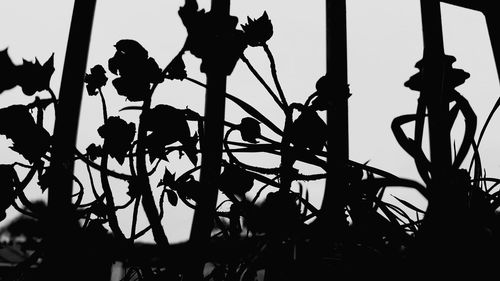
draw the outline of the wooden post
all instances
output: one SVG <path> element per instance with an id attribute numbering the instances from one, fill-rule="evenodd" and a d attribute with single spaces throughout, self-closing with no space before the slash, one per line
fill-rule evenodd
<path id="1" fill-rule="evenodd" d="M 200 181 L 204 190 L 203 200 L 197 201 L 197 209 L 194 215 L 190 237 L 190 241 L 195 248 L 195 256 L 192 264 L 194 267 L 187 272 L 187 280 L 202 280 L 206 254 L 206 250 L 213 227 L 215 207 L 216 207 L 218 192 L 218 179 L 221 171 L 225 108 L 225 99 L 227 70 L 222 67 L 215 65 L 218 59 L 211 56 L 208 60 L 209 64 L 206 71 L 207 83 L 205 110 L 205 122 L 203 138 L 201 144 L 202 157 L 201 162 Z M 229 17 L 230 4 L 230 0 L 212 0 L 211 5 L 211 12 L 214 16 L 222 18 Z M 215 56 L 224 54 L 215 53 L 210 55 Z"/>
<path id="2" fill-rule="evenodd" d="M 59 97 L 56 107 L 56 116 L 53 140 L 51 169 L 57 179 L 48 189 L 48 201 L 49 221 L 47 243 L 48 248 L 47 257 L 47 268 L 50 279 L 58 279 L 62 276 L 77 280 L 81 272 L 87 270 L 78 261 L 75 247 L 79 242 L 73 235 L 77 222 L 74 217 L 71 206 L 73 177 L 72 177 L 74 164 L 73 159 L 76 140 L 85 73 L 96 0 L 75 0 L 68 41 Z"/>

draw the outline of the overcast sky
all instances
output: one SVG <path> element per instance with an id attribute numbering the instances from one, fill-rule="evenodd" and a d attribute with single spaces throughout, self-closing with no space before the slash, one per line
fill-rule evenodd
<path id="1" fill-rule="evenodd" d="M 416 72 L 414 65 L 422 56 L 422 41 L 419 0 L 347 0 L 349 79 L 352 96 L 349 103 L 350 115 L 350 158 L 360 162 L 370 161 L 371 165 L 404 177 L 418 179 L 413 162 L 397 144 L 390 129 L 391 120 L 396 116 L 415 112 L 417 94 L 404 87 L 403 83 Z M 240 23 L 246 23 L 246 15 L 256 19 L 266 10 L 274 26 L 274 35 L 268 44 L 275 54 L 279 76 L 289 101 L 302 102 L 314 91 L 315 81 L 325 73 L 325 22 L 324 1 L 271 1 L 259 0 L 247 1 L 231 1 L 231 13 L 239 17 Z M 129 0 L 98 0 L 87 69 L 97 64 L 107 65 L 107 61 L 114 53 L 114 44 L 121 39 L 133 39 L 141 43 L 163 68 L 183 45 L 186 33 L 176 12 L 184 0 L 150 0 L 141 2 Z M 0 3 L 0 51 L 9 47 L 9 54 L 18 65 L 23 59 L 32 60 L 36 57 L 43 63 L 55 52 L 55 72 L 50 85 L 58 93 L 72 8 L 72 0 L 15 0 Z M 458 90 L 468 99 L 478 115 L 478 123 L 481 127 L 500 91 L 484 17 L 479 13 L 444 4 L 442 8 L 445 52 L 458 58 L 454 66 L 465 69 L 472 76 Z M 283 117 L 276 113 L 278 108 L 241 61 L 228 81 L 228 92 L 243 98 L 280 125 Z M 204 90 L 188 82 L 167 81 L 155 92 L 154 103 L 167 103 L 180 108 L 188 107 L 203 114 Z M 83 150 L 92 142 L 101 142 L 96 130 L 101 125 L 100 102 L 98 98 L 85 96 L 82 105 L 82 117 L 78 145 Z M 499 154 L 500 122 L 494 120 L 482 143 L 483 163 L 489 175 L 496 176 L 500 171 L 500 163 L 495 160 Z M 189 232 L 191 212 L 183 207 L 168 208 L 164 223 L 171 241 L 185 240 Z M 247 49 L 245 53 L 267 80 L 271 82 L 265 55 L 261 49 Z M 0 95 L 0 107 L 32 101 L 17 88 Z M 104 91 L 108 101 L 110 115 L 118 115 L 117 110 L 125 105 L 124 98 L 116 94 L 113 87 L 106 87 Z M 22 159 L 8 149 L 9 142 L 0 136 L 0 163 L 8 163 Z M 199 60 L 185 54 L 188 76 L 204 81 L 204 75 L 199 72 Z M 244 114 L 228 102 L 227 118 L 236 124 Z M 313 204 L 319 205 L 322 189 L 321 183 L 311 186 Z M 127 234 L 130 226 L 130 219 L 124 211 L 120 222 Z M 403 193 L 409 200 L 421 205 L 426 204 L 410 193 Z M 34 187 L 30 187 L 30 197 L 40 197 L 40 192 Z M 129 121 L 136 121 L 137 115 L 131 113 L 122 116 Z M 209 9 L 209 0 L 199 1 L 201 7 Z M 124 192 L 118 198 L 126 199 Z M 51 129 L 50 118 L 46 124 Z M 11 216 L 16 212 L 9 210 Z"/>

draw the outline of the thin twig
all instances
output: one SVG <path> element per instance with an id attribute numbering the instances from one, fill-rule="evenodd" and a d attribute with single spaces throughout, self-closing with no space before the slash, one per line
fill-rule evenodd
<path id="1" fill-rule="evenodd" d="M 264 87 L 271 96 L 278 106 L 284 111 L 285 111 L 285 107 L 283 103 L 278 97 L 272 90 L 262 77 L 253 66 L 248 59 L 243 53 L 240 58 L 247 66 L 251 72 Z"/>
<path id="2" fill-rule="evenodd" d="M 287 102 L 277 75 L 277 71 L 275 62 L 274 57 L 272 53 L 267 44 L 265 44 L 261 47 L 263 47 L 267 55 L 270 62 L 270 65 L 271 71 L 278 93 L 285 108 L 288 108 L 288 104 Z"/>

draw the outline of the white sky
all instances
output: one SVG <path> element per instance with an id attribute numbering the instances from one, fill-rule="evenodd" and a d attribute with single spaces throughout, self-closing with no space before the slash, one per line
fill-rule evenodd
<path id="1" fill-rule="evenodd" d="M 417 94 L 404 87 L 403 83 L 416 72 L 414 65 L 422 56 L 422 41 L 419 0 L 348 0 L 348 42 L 350 98 L 350 159 L 362 162 L 370 160 L 370 164 L 404 177 L 417 178 L 413 162 L 397 144 L 390 129 L 392 118 L 415 111 Z M 313 92 L 316 80 L 325 73 L 325 60 L 324 1 L 248 1 L 232 0 L 231 13 L 239 17 L 240 23 L 246 23 L 246 15 L 256 19 L 266 10 L 273 22 L 275 34 L 268 44 L 275 54 L 279 76 L 289 101 L 302 102 Z M 163 68 L 183 45 L 186 33 L 177 14 L 178 7 L 183 4 L 183 0 L 150 0 L 141 2 L 129 0 L 98 1 L 95 18 L 87 70 L 96 64 L 107 65 L 107 61 L 114 53 L 114 44 L 121 39 L 134 39 L 143 45 Z M 0 2 L 0 50 L 9 47 L 9 54 L 18 65 L 23 59 L 32 60 L 36 57 L 43 63 L 54 52 L 56 69 L 51 82 L 52 88 L 58 93 L 72 8 L 72 0 L 17 0 Z M 500 91 L 484 17 L 479 13 L 448 5 L 442 5 L 443 25 L 446 53 L 457 58 L 455 66 L 467 71 L 472 75 L 459 90 L 469 100 L 477 115 L 480 128 Z M 282 118 L 272 100 L 241 61 L 228 81 L 228 92 L 243 98 L 273 120 L 282 125 Z M 179 108 L 188 107 L 203 114 L 204 90 L 188 82 L 167 81 L 155 92 L 154 103 L 169 103 Z M 102 121 L 99 98 L 84 96 L 78 146 L 82 151 L 92 142 L 101 142 L 96 131 Z M 500 123 L 494 118 L 481 146 L 482 159 L 489 175 L 494 176 L 500 172 L 500 163 L 494 161 L 500 152 L 498 147 Z M 185 240 L 189 232 L 191 211 L 179 206 L 174 208 L 168 208 L 164 222 L 169 238 L 173 241 Z M 245 53 L 269 83 L 272 83 L 264 53 L 258 49 L 247 49 Z M 18 87 L 0 96 L 0 108 L 11 104 L 28 102 L 32 99 L 24 96 Z M 110 115 L 118 114 L 117 110 L 126 104 L 111 86 L 105 88 Z M 204 75 L 199 72 L 199 60 L 185 54 L 188 76 L 204 81 Z M 2 136 L 0 140 L 0 163 L 9 163 L 20 158 L 8 149 L 8 141 Z M 238 123 L 243 114 L 228 101 L 227 116 L 230 121 Z M 322 184 L 316 184 L 310 190 L 314 204 L 320 204 Z M 120 222 L 127 234 L 131 221 L 129 213 L 122 212 Z M 421 206 L 425 203 L 411 194 L 394 191 Z M 39 198 L 40 192 L 34 187 L 30 187 L 30 196 Z M 136 120 L 137 114 L 121 115 L 129 121 Z M 209 0 L 199 1 L 201 7 L 209 8 Z M 257 158 L 253 161 L 268 163 L 269 158 Z M 125 196 L 117 195 L 117 201 L 126 200 Z M 16 212 L 9 209 L 11 215 Z"/>

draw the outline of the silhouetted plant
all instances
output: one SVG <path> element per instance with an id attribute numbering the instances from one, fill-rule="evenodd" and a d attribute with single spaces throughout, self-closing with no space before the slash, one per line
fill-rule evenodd
<path id="1" fill-rule="evenodd" d="M 383 270 L 398 272 L 407 269 L 418 256 L 409 258 L 418 248 L 416 240 L 428 213 L 405 200 L 395 197 L 400 206 L 385 202 L 386 188 L 395 186 L 416 189 L 431 203 L 435 198 L 431 185 L 431 162 L 425 155 L 422 143 L 427 104 L 425 99 L 419 98 L 416 114 L 395 117 L 392 127 L 396 139 L 403 149 L 413 158 L 424 185 L 351 160 L 346 163 L 347 195 L 343 216 L 349 225 L 347 239 L 339 243 L 330 256 L 325 256 L 313 246 L 314 232 L 323 230 L 312 221 L 322 213 L 308 201 L 308 182 L 326 179 L 327 149 L 326 123 L 317 112 L 327 110 L 329 90 L 326 76 L 318 79 L 315 92 L 307 97 L 303 103 L 289 103 L 279 81 L 275 60 L 268 44 L 273 34 L 273 26 L 266 12 L 259 19 L 250 19 L 237 30 L 237 19 L 229 17 L 223 25 L 215 14 L 198 9 L 195 1 L 190 1 L 178 11 L 188 33 L 185 45 L 163 70 L 139 42 L 131 39 L 120 40 L 115 45 L 116 53 L 108 60 L 107 69 L 100 65 L 93 66 L 84 78 L 88 95 L 101 97 L 103 121 L 96 128 L 102 143 L 89 143 L 85 152 L 75 151 L 75 159 L 84 163 L 88 171 L 89 186 L 84 186 L 76 174 L 71 176 L 80 188 L 74 196 L 72 206 L 80 221 L 79 241 L 82 258 L 109 276 L 109 267 L 114 259 L 130 263 L 124 280 L 158 280 L 163 277 L 178 281 L 190 266 L 190 256 L 197 250 L 188 242 L 180 248 L 170 244 L 160 222 L 165 213 L 165 203 L 176 207 L 180 202 L 196 210 L 206 198 L 207 187 L 198 179 L 197 172 L 202 168 L 198 160 L 208 152 L 201 150 L 207 118 L 190 109 L 179 109 L 167 104 L 152 105 L 151 101 L 157 87 L 164 79 L 188 81 L 203 87 L 207 85 L 189 77 L 182 57 L 188 52 L 202 60 L 201 70 L 206 73 L 214 65 L 213 54 L 219 52 L 227 53 L 225 60 L 214 62 L 230 72 L 240 58 L 283 113 L 283 129 L 251 105 L 231 94 L 224 93 L 226 99 L 238 105 L 247 115 L 237 125 L 225 120 L 224 158 L 219 165 L 222 169 L 218 190 L 228 198 L 217 206 L 210 220 L 214 222 L 209 255 L 202 261 L 213 268 L 205 275 L 205 280 L 254 280 L 260 271 L 266 271 L 266 279 L 271 276 L 285 280 L 297 280 L 322 267 L 332 268 L 334 273 L 353 277 L 370 276 L 386 276 Z M 33 103 L 0 108 L 0 119 L 16 122 L 1 122 L 0 133 L 13 141 L 12 149 L 24 157 L 28 164 L 16 163 L 0 166 L 0 218 L 5 219 L 5 210 L 11 205 L 24 214 L 40 219 L 40 210 L 26 198 L 23 190 L 32 181 L 44 191 L 55 187 L 61 176 L 49 168 L 53 146 L 50 135 L 42 123 L 46 107 L 57 104 L 57 99 L 50 87 L 50 79 L 53 72 L 53 55 L 43 64 L 24 61 L 22 65 L 14 65 L 5 49 L 0 54 L 0 71 L 5 74 L 0 83 L 0 93 L 20 85 L 24 94 L 35 97 Z M 469 102 L 454 89 L 469 77 L 469 73 L 450 67 L 455 58 L 446 56 L 444 90 L 450 93 L 450 131 L 459 113 L 464 115 L 466 124 L 464 136 L 453 162 L 448 182 L 457 192 L 449 195 L 458 217 L 454 222 L 467 221 L 460 227 L 471 228 L 471 239 L 485 239 L 497 248 L 500 225 L 495 212 L 500 205 L 498 191 L 494 191 L 500 180 L 486 177 L 482 170 L 478 149 L 481 137 L 496 107 L 483 128 L 477 143 L 474 138 L 477 120 Z M 262 48 L 267 57 L 276 93 L 243 54 L 247 47 Z M 134 241 L 149 231 L 153 233 L 159 261 L 138 262 Z M 241 153 L 264 153 L 280 156 L 280 163 L 275 167 L 246 163 L 237 156 Z M 114 93 L 103 93 L 109 78 L 117 95 L 126 97 L 121 111 L 109 115 L 105 97 Z M 173 152 L 188 159 L 193 166 L 177 175 L 166 167 L 166 163 Z M 118 222 L 118 211 L 125 208 L 133 208 L 131 234 L 124 234 Z M 118 191 L 111 179 L 127 182 L 129 201 L 122 205 L 116 205 L 114 198 Z M 150 224 L 142 230 L 137 229 L 138 212 L 141 202 Z M 421 90 L 423 73 L 419 72 L 404 84 L 414 90 Z M 319 167 L 324 173 L 306 174 L 294 165 L 300 162 Z M 137 110 L 141 113 L 136 121 L 126 122 L 120 115 L 123 110 Z M 471 147 L 474 152 L 470 170 L 460 169 Z M 402 125 L 415 122 L 415 135 L 410 139 L 402 129 Z M 109 156 L 128 172 L 117 172 L 109 168 Z M 225 34 L 221 42 L 212 42 L 211 36 L 221 30 Z M 263 134 L 262 125 L 282 139 L 276 140 Z M 92 169 L 99 171 L 101 193 L 96 186 Z M 42 99 L 35 94 L 45 91 L 50 93 L 51 99 Z M 18 169 L 29 170 L 22 180 L 18 178 Z M 154 187 L 161 188 L 160 198 L 153 198 Z M 93 200 L 84 203 L 83 194 L 92 194 Z M 299 192 L 293 191 L 292 182 L 300 186 Z M 401 269 L 388 268 L 388 264 L 401 265 Z M 151 181 L 163 171 L 161 178 L 157 183 Z M 241 141 L 231 138 L 238 130 Z M 249 190 L 259 190 L 252 199 Z M 41 247 L 38 254 L 43 258 L 45 249 Z M 18 207 L 17 196 L 25 208 Z M 273 189 L 261 198 L 265 189 Z M 415 67 L 423 70 L 421 61 Z M 347 99 L 350 95 L 337 98 Z"/>

